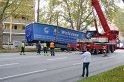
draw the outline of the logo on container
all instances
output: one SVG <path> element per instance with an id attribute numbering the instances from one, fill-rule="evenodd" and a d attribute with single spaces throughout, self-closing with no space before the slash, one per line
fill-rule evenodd
<path id="1" fill-rule="evenodd" d="M 49 29 L 50 28 L 46 27 L 44 28 L 44 32 L 48 34 L 49 33 Z"/>

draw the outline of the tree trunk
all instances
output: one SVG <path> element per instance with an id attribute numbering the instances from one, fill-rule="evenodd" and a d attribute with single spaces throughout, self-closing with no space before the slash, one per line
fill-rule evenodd
<path id="1" fill-rule="evenodd" d="M 0 20 L 0 48 L 3 48 L 3 24 Z"/>
<path id="2" fill-rule="evenodd" d="M 64 0 L 64 1 L 66 4 L 69 17 L 69 19 L 72 29 L 74 29 L 74 27 L 72 18 L 70 8 L 68 3 L 67 0 Z"/>

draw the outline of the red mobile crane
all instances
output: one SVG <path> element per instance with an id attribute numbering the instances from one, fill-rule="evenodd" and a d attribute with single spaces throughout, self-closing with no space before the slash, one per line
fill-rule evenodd
<path id="1" fill-rule="evenodd" d="M 117 48 L 118 41 L 118 37 L 119 31 L 115 30 L 110 30 L 110 27 L 108 25 L 103 13 L 98 0 L 92 0 L 92 5 L 94 8 L 98 16 L 102 26 L 104 30 L 104 33 L 102 34 L 101 35 L 98 31 L 96 20 L 94 17 L 94 22 L 96 30 L 97 31 L 87 31 L 86 36 L 87 39 L 79 40 L 77 44 L 77 49 L 81 51 L 86 51 L 87 48 L 90 48 L 92 53 L 96 54 L 101 53 L 105 52 L 104 51 L 105 49 L 107 53 L 111 52 L 113 53 Z"/>

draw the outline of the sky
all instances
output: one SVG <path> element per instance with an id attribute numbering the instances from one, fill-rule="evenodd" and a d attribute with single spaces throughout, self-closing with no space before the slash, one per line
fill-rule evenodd
<path id="1" fill-rule="evenodd" d="M 116 4 L 120 7 L 123 8 L 124 8 L 124 2 L 121 0 L 117 0 Z"/>
<path id="2" fill-rule="evenodd" d="M 124 4 L 122 0 L 115 0 L 117 5 L 122 8 L 124 8 Z M 41 7 L 47 4 L 48 3 L 44 2 L 48 0 L 40 0 L 40 7 Z M 37 1 L 38 0 L 36 0 L 36 1 Z"/>

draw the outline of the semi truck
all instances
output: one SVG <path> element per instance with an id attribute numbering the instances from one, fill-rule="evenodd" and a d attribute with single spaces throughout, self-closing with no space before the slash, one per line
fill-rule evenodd
<path id="1" fill-rule="evenodd" d="M 55 47 L 61 48 L 62 50 L 67 49 L 67 44 L 71 44 L 72 46 L 70 47 L 74 49 L 73 46 L 73 44 L 76 44 L 77 43 L 77 39 L 81 39 L 85 38 L 85 33 L 69 29 L 58 26 L 46 24 L 36 23 L 32 23 L 27 25 L 26 24 L 25 30 L 25 34 L 26 42 L 29 43 L 37 43 L 38 41 L 45 42 L 48 44 L 49 47 L 49 44 L 52 40 L 55 44 Z"/>
<path id="2" fill-rule="evenodd" d="M 86 38 L 80 39 L 78 41 L 77 46 L 77 50 L 81 51 L 83 52 L 87 50 L 88 47 L 91 51 L 91 53 L 97 54 L 100 53 L 104 53 L 105 50 L 107 53 L 112 52 L 112 53 L 118 48 L 117 44 L 118 46 L 119 37 L 118 39 L 119 31 L 115 30 L 110 30 L 110 28 L 106 20 L 106 18 L 105 18 L 101 8 L 98 0 L 91 0 L 92 2 L 92 4 L 93 10 L 94 8 L 98 16 L 102 26 L 104 30 L 104 34 L 103 32 L 102 34 L 98 32 L 98 28 L 97 23 L 95 17 L 94 18 L 94 23 L 96 30 L 94 31 L 87 31 L 86 36 Z"/>

